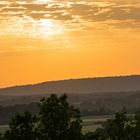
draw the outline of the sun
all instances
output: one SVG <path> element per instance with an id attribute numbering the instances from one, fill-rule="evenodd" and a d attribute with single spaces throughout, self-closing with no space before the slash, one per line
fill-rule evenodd
<path id="1" fill-rule="evenodd" d="M 48 19 L 41 19 L 39 23 L 38 24 L 39 29 L 38 27 L 39 31 L 39 32 L 41 36 L 47 36 L 45 37 L 50 36 L 51 36 L 55 35 L 60 34 L 63 32 L 64 32 L 64 26 L 58 22 L 54 20 Z"/>

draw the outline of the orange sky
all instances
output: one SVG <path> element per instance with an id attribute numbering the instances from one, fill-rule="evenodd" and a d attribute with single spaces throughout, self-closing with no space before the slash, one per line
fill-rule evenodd
<path id="1" fill-rule="evenodd" d="M 112 1 L 102 0 L 92 1 L 94 0 L 66 1 L 62 1 L 59 3 L 54 0 L 31 0 L 28 2 L 25 0 L 21 1 L 17 0 L 9 1 L 11 0 L 1 0 L 0 3 L 0 67 L 0 87 L 5 87 L 15 85 L 43 82 L 43 81 L 63 79 L 77 78 L 101 76 L 121 75 L 140 74 L 140 62 L 139 64 L 140 56 L 139 54 L 140 50 L 140 2 L 137 0 L 127 0 L 123 2 L 119 0 Z"/>

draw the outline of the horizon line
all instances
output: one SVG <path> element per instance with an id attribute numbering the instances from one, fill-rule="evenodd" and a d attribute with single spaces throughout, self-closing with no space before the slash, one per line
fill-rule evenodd
<path id="1" fill-rule="evenodd" d="M 28 84 L 14 85 L 2 87 L 0 87 L 0 89 L 4 89 L 17 87 L 30 86 L 42 84 L 46 83 L 55 82 L 63 81 L 76 80 L 88 79 L 92 79 L 107 78 L 111 78 L 124 77 L 139 76 L 140 76 L 140 74 L 131 74 L 127 75 L 114 75 L 110 76 L 112 75 L 108 76 L 102 76 L 88 77 L 84 77 L 70 78 L 63 79 L 53 80 L 44 81 L 35 83 L 28 83 L 30 84 L 26 83 Z"/>

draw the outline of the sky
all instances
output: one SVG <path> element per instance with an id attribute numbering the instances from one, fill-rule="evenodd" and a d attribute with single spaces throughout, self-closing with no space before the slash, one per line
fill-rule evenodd
<path id="1" fill-rule="evenodd" d="M 140 74 L 140 19 L 140 0 L 0 0 L 0 88 L 17 85 L 21 85 L 37 83 L 54 80 L 82 78 L 90 77 L 111 76 Z"/>

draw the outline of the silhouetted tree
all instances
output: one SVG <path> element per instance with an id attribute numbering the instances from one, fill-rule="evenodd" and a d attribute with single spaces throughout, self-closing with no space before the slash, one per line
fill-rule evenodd
<path id="1" fill-rule="evenodd" d="M 128 115 L 127 112 L 123 111 L 116 113 L 114 117 L 110 119 L 107 120 L 103 125 L 103 126 L 97 129 L 93 132 L 89 132 L 84 135 L 82 133 L 82 124 L 81 126 L 82 121 L 80 115 L 80 113 L 78 109 L 76 109 L 67 102 L 67 96 L 65 95 L 58 96 L 56 95 L 51 95 L 50 97 L 42 99 L 39 105 L 40 113 L 39 111 L 38 117 L 34 116 L 30 113 L 26 112 L 22 115 L 18 114 L 12 119 L 9 125 L 9 130 L 4 134 L 4 138 L 0 133 L 0 140 L 140 140 L 140 110 L 139 110 L 134 114 L 136 115 Z"/>
<path id="2" fill-rule="evenodd" d="M 23 115 L 17 114 L 11 121 L 9 125 L 9 129 L 10 130 L 6 131 L 5 135 L 5 139 L 8 140 L 36 140 L 37 138 L 37 133 L 35 128 L 37 127 L 35 127 L 36 123 L 36 117 L 31 115 L 31 113 L 27 112 L 26 111 Z"/>
<path id="3" fill-rule="evenodd" d="M 127 129 L 125 128 L 129 127 L 126 125 L 129 125 L 129 117 L 127 117 L 126 112 L 119 112 L 121 113 L 116 113 L 116 114 L 114 118 L 107 121 L 104 127 L 105 132 L 106 136 L 107 137 L 111 140 L 128 140 L 127 137 Z"/>
<path id="4" fill-rule="evenodd" d="M 65 95 L 63 95 L 59 97 L 56 95 L 51 95 L 49 98 L 45 99 L 45 98 L 41 100 L 40 107 L 40 114 L 39 112 L 40 118 L 40 130 L 42 135 L 41 140 L 80 140 L 81 138 L 81 128 L 82 130 L 81 122 L 80 113 L 78 109 L 76 109 L 67 102 L 67 96 Z"/>
<path id="5" fill-rule="evenodd" d="M 134 129 L 133 128 L 133 119 L 134 121 L 133 117 L 127 115 L 126 112 L 122 111 L 123 112 L 119 112 L 115 114 L 115 115 L 112 119 L 108 119 L 100 129 L 96 129 L 96 131 L 92 133 L 87 133 L 86 136 L 85 140 L 139 140 L 137 139 L 133 139 L 133 138 L 132 134 Z"/>

